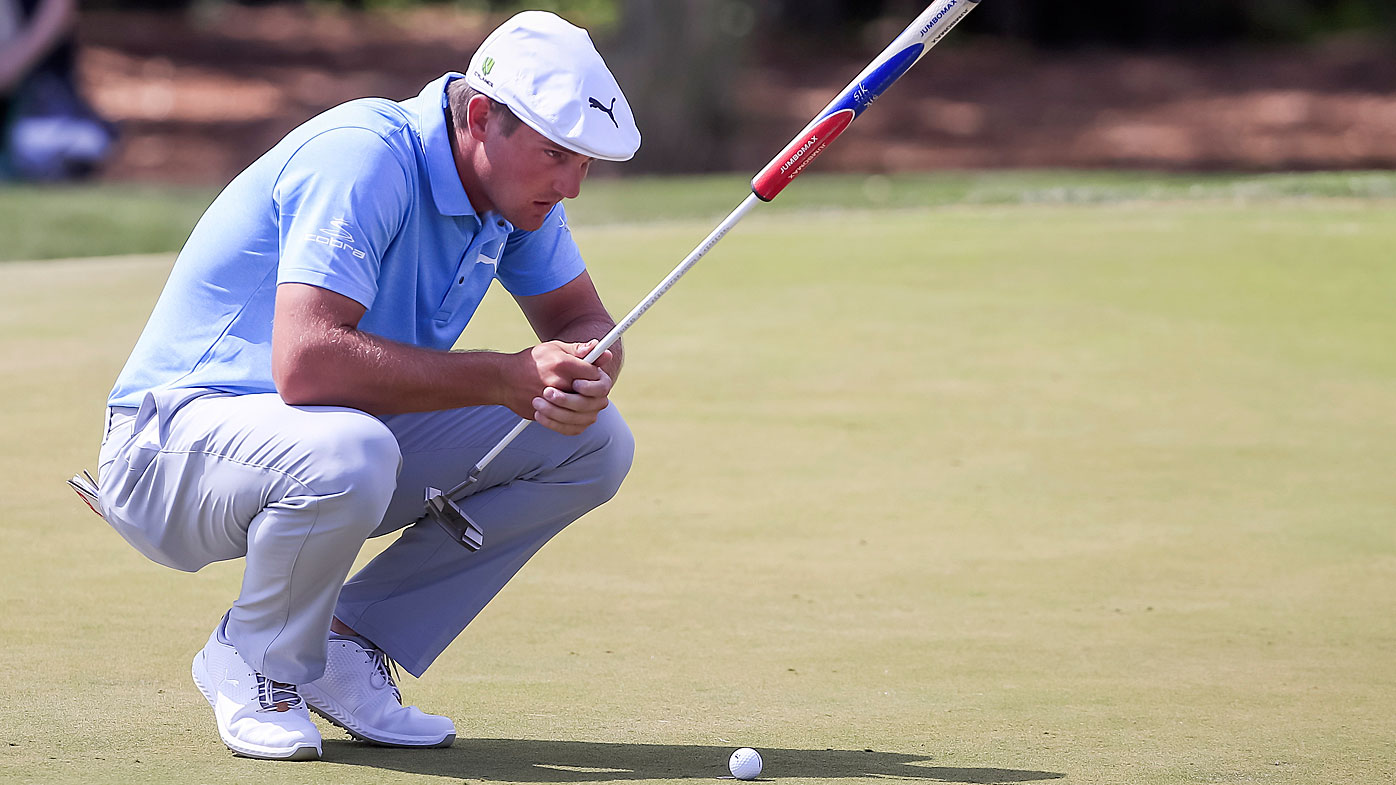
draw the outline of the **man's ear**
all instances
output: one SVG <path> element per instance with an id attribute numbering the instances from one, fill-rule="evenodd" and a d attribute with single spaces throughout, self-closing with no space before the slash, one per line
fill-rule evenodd
<path id="1" fill-rule="evenodd" d="M 479 142 L 484 142 L 491 111 L 491 100 L 486 96 L 477 94 L 473 96 L 467 106 L 467 129 L 472 138 Z"/>

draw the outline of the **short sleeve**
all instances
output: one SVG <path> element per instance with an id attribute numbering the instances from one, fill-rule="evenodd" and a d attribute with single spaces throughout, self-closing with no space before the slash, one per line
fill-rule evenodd
<path id="1" fill-rule="evenodd" d="M 505 289 L 515 296 L 531 296 L 550 292 L 572 281 L 585 270 L 585 264 L 570 231 L 564 209 L 560 202 L 550 212 L 539 229 L 534 231 L 516 230 L 509 235 L 496 275 Z"/>
<path id="2" fill-rule="evenodd" d="M 319 134 L 305 143 L 290 158 L 278 177 L 273 194 L 278 214 L 280 253 L 277 283 L 302 283 L 328 289 L 371 308 L 377 292 L 379 269 L 384 253 L 403 225 L 410 205 L 408 173 L 392 148 L 380 135 L 365 128 L 338 128 Z"/>

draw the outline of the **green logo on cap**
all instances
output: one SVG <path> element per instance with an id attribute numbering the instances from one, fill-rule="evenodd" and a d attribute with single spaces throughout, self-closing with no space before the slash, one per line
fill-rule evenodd
<path id="1" fill-rule="evenodd" d="M 492 57 L 487 57 L 484 61 L 482 67 L 483 73 L 488 76 L 496 63 Z"/>

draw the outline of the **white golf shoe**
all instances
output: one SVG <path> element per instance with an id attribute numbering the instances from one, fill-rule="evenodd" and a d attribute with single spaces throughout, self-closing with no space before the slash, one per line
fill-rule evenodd
<path id="1" fill-rule="evenodd" d="M 425 713 L 414 706 L 403 706 L 386 654 L 361 638 L 335 637 L 328 641 L 326 670 L 321 678 L 301 686 L 300 691 L 312 710 L 360 740 L 382 745 L 404 747 L 448 747 L 455 741 L 455 726 L 449 718 Z"/>
<path id="2" fill-rule="evenodd" d="M 237 754 L 251 758 L 297 760 L 315 760 L 321 757 L 321 736 L 295 686 L 270 680 L 253 670 L 230 644 L 219 640 L 219 631 L 215 630 L 205 647 L 194 657 L 192 668 L 193 680 L 213 709 L 220 737 L 227 747 Z"/>

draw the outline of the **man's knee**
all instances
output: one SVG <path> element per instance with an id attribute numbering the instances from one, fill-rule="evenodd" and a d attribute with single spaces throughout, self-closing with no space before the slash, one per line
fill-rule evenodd
<path id="1" fill-rule="evenodd" d="M 308 459 L 303 480 L 311 493 L 321 496 L 350 496 L 366 509 L 385 508 L 396 488 L 401 462 L 401 451 L 395 435 L 379 420 L 363 412 L 339 411 L 325 411 L 313 431 L 305 435 L 302 446 Z"/>
<path id="2" fill-rule="evenodd" d="M 588 428 L 585 435 L 593 446 L 588 456 L 589 466 L 594 473 L 595 505 L 603 504 L 615 496 L 632 466 L 635 448 L 633 434 L 613 404 L 603 411 L 595 424 Z"/>

